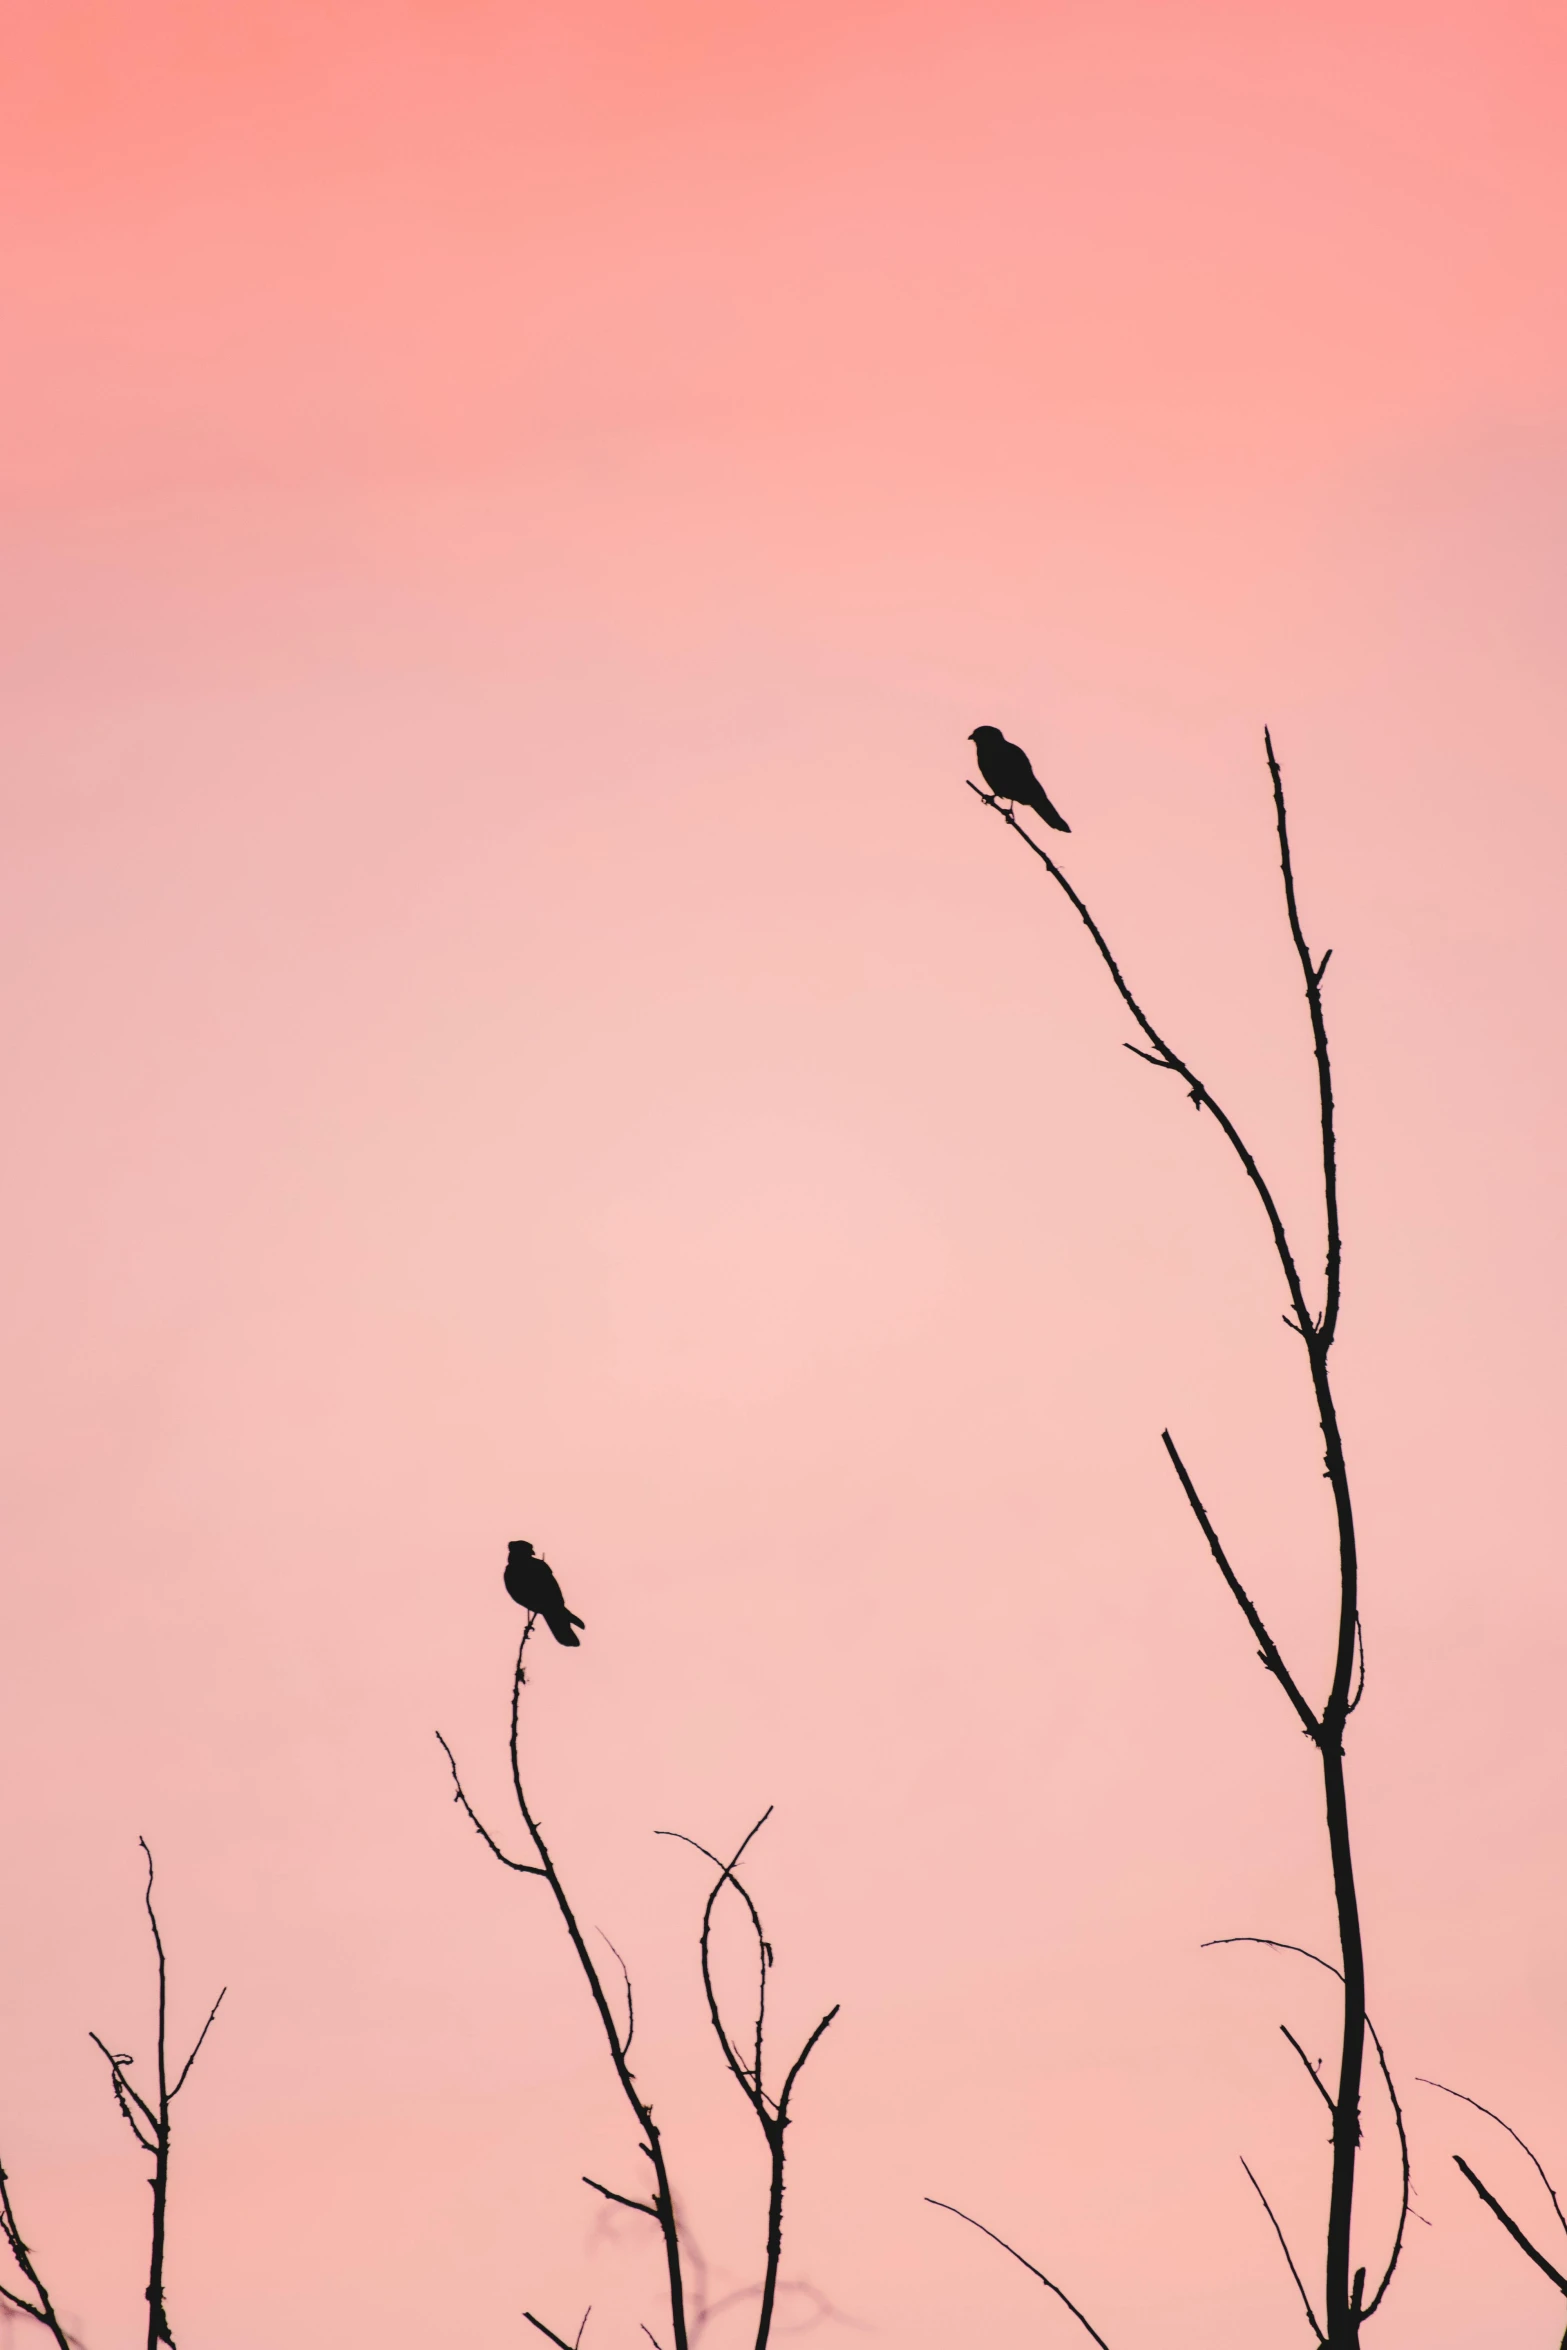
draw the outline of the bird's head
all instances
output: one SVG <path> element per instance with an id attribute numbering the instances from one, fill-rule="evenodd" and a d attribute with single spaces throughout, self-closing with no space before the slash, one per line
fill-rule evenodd
<path id="1" fill-rule="evenodd" d="M 513 1540 L 508 1543 L 508 1563 L 518 1560 L 531 1560 L 536 1555 L 531 1541 L 523 1540 Z"/>
<path id="2" fill-rule="evenodd" d="M 978 744 L 983 742 L 1004 740 L 1000 729 L 992 725 L 981 725 L 972 731 L 967 739 Z"/>

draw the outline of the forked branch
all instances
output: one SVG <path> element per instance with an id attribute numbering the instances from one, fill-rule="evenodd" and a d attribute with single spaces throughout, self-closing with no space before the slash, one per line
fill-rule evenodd
<path id="1" fill-rule="evenodd" d="M 153 2157 L 151 2240 L 146 2298 L 148 2310 L 147 2350 L 175 2350 L 165 2305 L 166 2258 L 173 2101 L 185 2086 L 227 1992 L 221 1989 L 186 2059 L 171 2080 L 168 2053 L 168 1973 L 165 1949 L 153 1900 L 154 1863 L 145 1839 L 139 1839 L 147 1863 L 144 1901 L 157 1960 L 156 2093 L 150 2100 L 128 2078 L 133 2056 L 113 2051 L 95 2031 L 88 2035 L 108 2063 L 112 2094 L 139 2148 Z"/>
<path id="2" fill-rule="evenodd" d="M 765 2031 L 767 1979 L 775 1958 L 757 1904 L 737 1872 L 739 1862 L 771 1814 L 771 1806 L 745 1835 L 727 1862 L 693 1838 L 676 1831 L 657 1831 L 698 1851 L 719 1872 L 704 1907 L 700 1941 L 701 1970 L 711 2025 L 726 2063 L 756 2117 L 768 2149 L 769 2173 L 766 2262 L 754 2350 L 766 2350 L 774 2319 L 780 2283 L 786 2145 L 792 2093 L 805 2064 L 840 2009 L 835 2005 L 814 2026 L 774 2095 L 767 2090 L 765 2075 Z M 743 1906 L 757 1951 L 757 2003 L 750 2035 L 751 2055 L 747 2063 L 724 2019 L 714 1979 L 712 1945 L 716 1906 L 725 1888 L 732 1890 Z"/>

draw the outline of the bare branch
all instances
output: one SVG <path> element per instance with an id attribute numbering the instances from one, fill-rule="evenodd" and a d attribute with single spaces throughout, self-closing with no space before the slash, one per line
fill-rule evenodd
<path id="1" fill-rule="evenodd" d="M 1556 2285 L 1563 2294 L 1567 2296 L 1567 2280 L 1533 2244 L 1520 2227 L 1462 2158 L 1454 2155 L 1455 2164 L 1480 2197 L 1526 2254 Z"/>
<path id="2" fill-rule="evenodd" d="M 558 2350 L 576 2350 L 581 2338 L 581 2328 L 575 2342 L 568 2342 L 530 2311 L 524 2311 L 525 2320 L 558 2346 Z M 586 2313 L 583 2321 L 585 2325 Z"/>
<path id="3" fill-rule="evenodd" d="M 143 2150 L 152 2153 L 156 2151 L 156 2137 L 149 2139 L 144 2135 L 136 2114 L 131 2111 L 132 2103 L 153 2133 L 158 2130 L 158 2119 L 153 2110 L 135 2089 L 126 2077 L 124 2068 L 133 2061 L 130 2057 L 113 2054 L 97 2033 L 90 2031 L 88 2037 L 99 2049 L 110 2066 L 111 2084 L 119 2108 Z"/>
<path id="4" fill-rule="evenodd" d="M 185 2084 L 226 1995 L 227 1985 L 220 1992 L 184 2065 L 169 2091 L 170 2098 L 178 2094 Z"/>
<path id="5" fill-rule="evenodd" d="M 1075 2305 L 1058 2285 L 1013 2246 L 985 2225 L 955 2206 L 927 2196 L 924 2200 L 935 2207 L 949 2211 L 988 2237 L 1034 2275 L 1068 2310 L 1102 2350 L 1109 2350 L 1109 2346 L 1080 2309 Z"/>
<path id="6" fill-rule="evenodd" d="M 781 2125 L 787 2121 L 787 2107 L 793 2087 L 806 2062 L 827 2029 L 841 2010 L 841 2003 L 837 2003 L 820 2020 L 808 2037 L 787 2075 L 777 2103 L 778 2117 Z"/>
<path id="7" fill-rule="evenodd" d="M 1308 2295 L 1279 2222 L 1256 2178 L 1242 2156 L 1241 2164 L 1270 2221 L 1318 2343 L 1325 2345 L 1327 2338 L 1317 2320 Z"/>
<path id="8" fill-rule="evenodd" d="M 503 1851 L 475 1812 L 462 1786 L 454 1756 L 443 1735 L 437 1730 L 436 1738 L 447 1758 L 454 1785 L 454 1802 L 461 1806 L 482 1840 L 495 1858 L 509 1869 L 517 1873 L 545 1876 L 546 1872 L 542 1867 L 514 1860 Z"/>
<path id="9" fill-rule="evenodd" d="M 1159 1065 L 1182 1075 L 1197 1106 L 1209 1108 L 1227 1138 L 1263 1209 L 1291 1300 L 1302 1326 L 1313 1324 L 1283 1220 L 1260 1166 L 1231 1119 L 1198 1076 L 1156 1030 L 1132 992 L 1105 937 L 1086 904 L 1047 851 L 1024 828 L 1010 809 L 1005 809 L 969 781 L 968 787 L 997 812 L 1028 848 L 1042 862 L 1084 924 L 1124 1005 L 1153 1049 Z"/>
<path id="10" fill-rule="evenodd" d="M 0 2164 L 0 2232 L 19 2271 L 38 2297 L 36 2304 L 0 2285 L 0 2299 L 48 2329 L 60 2350 L 77 2350 L 61 2323 L 17 2221 L 4 2168 Z"/>
<path id="11" fill-rule="evenodd" d="M 1194 1484 L 1167 1429 L 1162 1432 L 1162 1441 L 1188 1502 L 1225 1581 L 1259 1643 L 1261 1662 L 1278 1680 L 1296 1712 L 1309 1738 L 1320 1745 L 1323 1733 L 1322 1724 L 1298 1688 L 1259 1613 L 1232 1568 Z"/>
<path id="12" fill-rule="evenodd" d="M 607 2200 L 657 2220 L 661 2217 L 658 2209 L 652 2204 L 620 2194 L 583 2173 L 582 2181 Z"/>
<path id="13" fill-rule="evenodd" d="M 1329 1052 L 1320 988 L 1331 948 L 1315 966 L 1303 932 L 1297 902 L 1281 773 L 1268 730 L 1264 733 L 1265 749 L 1273 791 L 1282 875 L 1290 930 L 1304 977 L 1317 1071 L 1326 1232 L 1325 1305 L 1319 1329 L 1324 1352 L 1333 1343 L 1339 1312 L 1341 1284 L 1341 1242 L 1337 1180 L 1334 1103 Z"/>

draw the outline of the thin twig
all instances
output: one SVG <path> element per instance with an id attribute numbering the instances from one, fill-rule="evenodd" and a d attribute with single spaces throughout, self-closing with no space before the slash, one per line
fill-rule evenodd
<path id="1" fill-rule="evenodd" d="M 611 2202 L 645 2215 L 657 2219 L 659 2215 L 656 2208 L 650 2203 L 629 2197 L 609 2188 L 586 2174 L 582 2174 L 582 2182 Z"/>
<path id="2" fill-rule="evenodd" d="M 1233 1571 L 1203 1503 L 1168 1430 L 1164 1430 L 1161 1439 L 1183 1489 L 1186 1498 L 1225 1581 L 1259 1643 L 1259 1652 L 1266 1669 L 1277 1678 L 1311 1740 L 1320 1744 L 1323 1725 L 1296 1684 L 1252 1600 Z"/>
<path id="3" fill-rule="evenodd" d="M 1331 2114 L 1334 2110 L 1332 2097 L 1321 2078 L 1319 2069 L 1307 2056 L 1300 2043 L 1282 2022 L 1278 2028 L 1299 2058 L 1309 2078 L 1323 2100 Z"/>
<path id="4" fill-rule="evenodd" d="M 1319 1106 L 1326 1227 L 1326 1292 L 1320 1334 L 1324 1349 L 1332 1344 L 1338 1320 L 1341 1290 L 1341 1241 L 1336 1160 L 1335 1119 L 1330 1059 L 1320 984 L 1332 949 L 1315 965 L 1305 939 L 1298 910 L 1281 775 L 1268 728 L 1264 730 L 1264 743 L 1274 798 L 1281 867 L 1290 931 L 1304 976 L 1319 1085 Z"/>
<path id="5" fill-rule="evenodd" d="M 447 1758 L 454 1784 L 454 1801 L 463 1809 L 482 1840 L 495 1858 L 513 1872 L 543 1877 L 547 1872 L 539 1866 L 515 1860 L 505 1853 L 474 1810 L 461 1783 L 456 1762 L 451 1749 L 441 1733 L 436 1731 L 436 1738 Z"/>
<path id="6" fill-rule="evenodd" d="M 989 2238 L 1035 2276 L 1069 2311 L 1102 2350 L 1109 2350 L 1109 2346 L 1084 2314 L 1056 2283 L 1008 2242 L 987 2226 L 959 2208 L 936 2198 L 926 2196 L 925 2201 L 935 2207 L 951 2212 Z"/>
<path id="7" fill-rule="evenodd" d="M 621 1970 L 627 2003 L 627 2024 L 625 2036 L 621 2044 L 621 2056 L 628 2055 L 634 2034 L 634 1997 L 631 1980 L 626 1962 L 618 1949 L 600 1927 L 598 1931 L 615 1958 Z"/>
<path id="8" fill-rule="evenodd" d="M 1344 1710 L 1346 1718 L 1356 1710 L 1361 1702 L 1365 1690 L 1366 1668 L 1363 1626 L 1358 1608 L 1355 1619 L 1355 1636 L 1357 1655 L 1357 1672 L 1354 1690 Z"/>
<path id="9" fill-rule="evenodd" d="M 1326 2344 L 1327 2338 L 1317 2320 L 1308 2295 L 1279 2222 L 1260 2185 L 1245 2159 L 1241 2157 L 1241 2164 L 1271 2223 L 1308 2318 L 1319 2344 Z"/>
<path id="10" fill-rule="evenodd" d="M 169 2093 L 171 2099 L 181 2091 L 186 2082 L 225 1997 L 227 1985 L 219 1993 L 195 2043 Z"/>

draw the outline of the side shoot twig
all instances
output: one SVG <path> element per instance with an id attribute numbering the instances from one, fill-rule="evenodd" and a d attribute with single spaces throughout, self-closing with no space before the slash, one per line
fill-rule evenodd
<path id="1" fill-rule="evenodd" d="M 1334 1093 L 1321 985 L 1331 950 L 1316 959 L 1307 943 L 1299 911 L 1282 779 L 1269 734 L 1264 733 L 1287 922 L 1304 985 L 1317 1081 L 1325 1255 L 1322 1306 L 1314 1313 L 1277 1198 L 1240 1129 L 1192 1067 L 1158 1031 L 1135 995 L 1092 912 L 1051 855 L 1020 823 L 1014 811 L 971 782 L 968 787 L 998 814 L 1044 867 L 1086 928 L 1121 1001 L 1145 1041 L 1126 1048 L 1150 1065 L 1178 1076 L 1196 1109 L 1212 1115 L 1260 1205 L 1281 1271 L 1288 1307 L 1285 1319 L 1302 1343 L 1335 1514 L 1338 1581 L 1338 1617 L 1331 1682 L 1319 1708 L 1307 1700 L 1225 1552 L 1168 1430 L 1162 1439 L 1186 1500 L 1271 1672 L 1320 1758 L 1341 1960 L 1342 2022 L 1336 2084 L 1332 2097 L 1332 2159 L 1324 2267 L 1324 2340 L 1328 2350 L 1356 2350 L 1362 2322 L 1376 2304 L 1362 2305 L 1363 2283 L 1351 2269 L 1351 2246 L 1367 2022 L 1364 1947 L 1352 1853 L 1344 1759 L 1345 1728 L 1363 1688 L 1356 1528 L 1329 1360 L 1340 1316 L 1342 1259 Z"/>
<path id="2" fill-rule="evenodd" d="M 769 2178 L 766 2260 L 754 2350 L 766 2350 L 772 2328 L 779 2284 L 786 2149 L 792 2093 L 807 2060 L 838 2013 L 836 2004 L 816 2024 L 789 2068 L 780 2089 L 773 2095 L 764 2084 L 766 1982 L 774 1955 L 754 1899 L 736 1872 L 741 1858 L 772 1812 L 770 1806 L 741 1842 L 727 1863 L 692 1838 L 675 1831 L 657 1831 L 694 1848 L 720 1872 L 705 1904 L 700 1939 L 701 1970 L 711 2023 L 728 2067 L 755 2114 L 769 2152 Z M 722 2017 L 712 1971 L 712 1934 L 716 1905 L 726 1886 L 733 1889 L 744 1908 L 758 1948 L 758 1991 L 749 2063 L 739 2050 Z"/>
<path id="3" fill-rule="evenodd" d="M 525 1793 L 520 1758 L 520 1705 L 525 1682 L 526 1647 L 536 1619 L 530 1612 L 518 1649 L 512 1691 L 509 1748 L 513 1794 L 535 1860 L 521 1861 L 506 1854 L 477 1815 L 464 1790 L 450 1745 L 436 1733 L 451 1770 L 455 1798 L 493 1856 L 513 1872 L 544 1878 L 555 1901 L 603 2031 L 618 2084 L 639 2129 L 641 2150 L 653 2169 L 652 2197 L 646 2201 L 619 2193 L 587 2178 L 584 2182 L 606 2199 L 652 2217 L 659 2227 L 665 2258 L 673 2350 L 690 2350 L 677 2211 L 663 2145 L 649 2102 L 642 2096 L 628 2061 L 632 2024 L 628 1979 L 628 2023 L 623 2037 L 603 1983 L 574 1910 Z M 529 2312 L 528 2322 L 558 2344 L 562 2339 Z"/>
<path id="4" fill-rule="evenodd" d="M 144 1900 L 157 1958 L 158 1986 L 155 2101 L 143 2097 L 128 2078 L 133 2057 L 113 2052 L 96 2032 L 89 2036 L 108 2062 L 113 2095 L 139 2147 L 153 2157 L 151 2243 L 146 2298 L 148 2306 L 147 2350 L 175 2349 L 165 2307 L 165 2264 L 173 2101 L 184 2087 L 227 1992 L 220 1991 L 185 2062 L 171 2080 L 167 2046 L 168 1984 L 166 1954 L 153 1902 L 154 1866 L 145 1838 L 139 1840 L 148 1865 Z"/>

